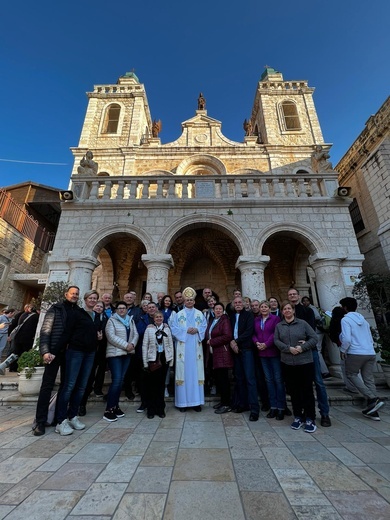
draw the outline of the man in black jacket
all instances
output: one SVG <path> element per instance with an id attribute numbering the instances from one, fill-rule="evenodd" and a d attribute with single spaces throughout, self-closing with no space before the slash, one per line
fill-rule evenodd
<path id="1" fill-rule="evenodd" d="M 79 296 L 79 288 L 75 286 L 70 286 L 65 293 L 63 302 L 52 305 L 47 312 L 44 319 L 40 333 L 40 339 L 39 348 L 45 364 L 45 368 L 37 404 L 36 415 L 36 426 L 34 430 L 34 435 L 39 436 L 44 435 L 49 404 L 59 367 L 61 370 L 61 382 L 64 382 L 65 360 L 65 351 L 66 347 L 65 340 L 66 323 L 69 315 L 80 309 L 77 304 Z"/>
<path id="2" fill-rule="evenodd" d="M 236 392 L 237 404 L 233 411 L 240 413 L 246 410 L 249 404 L 250 414 L 249 421 L 258 421 L 260 411 L 258 398 L 254 356 L 252 337 L 253 333 L 254 318 L 253 313 L 244 309 L 244 305 L 242 297 L 235 297 L 233 301 L 234 311 L 230 316 L 231 324 L 233 332 L 233 339 L 230 344 L 232 349 L 235 354 L 234 359 L 234 372 L 236 380 Z"/>

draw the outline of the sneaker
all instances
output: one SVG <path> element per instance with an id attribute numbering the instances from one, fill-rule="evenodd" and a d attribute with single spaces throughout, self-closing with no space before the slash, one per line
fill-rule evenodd
<path id="1" fill-rule="evenodd" d="M 96 398 L 103 398 L 104 396 L 103 392 L 101 391 L 95 391 L 94 393 Z"/>
<path id="2" fill-rule="evenodd" d="M 376 412 L 376 411 L 370 414 L 364 413 L 364 411 L 362 412 L 364 416 L 371 419 L 375 421 L 380 421 L 380 418 L 378 412 Z"/>
<path id="3" fill-rule="evenodd" d="M 164 396 L 165 398 L 169 398 L 169 392 L 167 387 L 166 386 Z"/>
<path id="4" fill-rule="evenodd" d="M 144 405 L 142 403 L 136 411 L 138 413 L 142 413 L 146 411 L 147 407 Z"/>
<path id="5" fill-rule="evenodd" d="M 78 416 L 76 416 L 69 420 L 69 422 L 70 426 L 75 430 L 81 430 L 85 429 L 85 424 L 84 424 L 79 420 Z"/>
<path id="6" fill-rule="evenodd" d="M 61 436 L 65 436 L 73 434 L 73 429 L 70 425 L 68 419 L 64 419 L 61 423 L 57 424 L 56 429 L 55 427 L 55 432 L 60 434 Z"/>
<path id="7" fill-rule="evenodd" d="M 121 418 L 125 416 L 125 414 L 119 407 L 118 405 L 114 410 L 114 412 L 116 416 L 116 417 Z"/>
<path id="8" fill-rule="evenodd" d="M 367 404 L 368 404 L 367 408 L 363 410 L 364 413 L 369 415 L 377 411 L 383 406 L 384 406 L 384 402 L 379 400 L 380 399 L 377 398 L 369 400 Z"/>
<path id="9" fill-rule="evenodd" d="M 118 420 L 118 419 L 116 415 L 113 410 L 107 410 L 104 412 L 103 419 L 104 419 L 109 422 L 114 422 Z"/>
<path id="10" fill-rule="evenodd" d="M 312 433 L 316 431 L 317 428 L 315 424 L 311 419 L 307 419 L 305 423 L 304 430 L 304 431 L 308 433 Z"/>
<path id="11" fill-rule="evenodd" d="M 300 417 L 296 417 L 293 422 L 290 426 L 291 428 L 295 430 L 299 430 L 302 427 L 303 423 Z"/>

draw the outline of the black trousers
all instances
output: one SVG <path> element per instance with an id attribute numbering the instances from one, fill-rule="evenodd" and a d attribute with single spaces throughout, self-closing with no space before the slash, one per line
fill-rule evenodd
<path id="1" fill-rule="evenodd" d="M 165 381 L 168 368 L 168 364 L 166 362 L 164 353 L 162 353 L 160 359 L 162 363 L 162 367 L 155 371 L 146 373 L 145 384 L 145 392 L 147 411 L 148 415 L 159 415 L 164 413 L 165 407 L 164 392 L 165 394 Z"/>
<path id="2" fill-rule="evenodd" d="M 229 368 L 217 368 L 213 370 L 216 383 L 217 390 L 221 398 L 221 402 L 222 406 L 230 406 L 231 402 L 231 397 L 229 375 Z"/>
<path id="3" fill-rule="evenodd" d="M 59 368 L 60 370 L 60 390 L 65 378 L 65 352 L 61 352 L 55 356 L 54 360 L 50 364 L 46 364 L 43 376 L 37 403 L 36 414 L 36 422 L 46 424 L 49 405 L 50 400 L 55 383 Z"/>
<path id="4" fill-rule="evenodd" d="M 309 363 L 301 365 L 288 365 L 282 362 L 282 371 L 289 394 L 290 393 L 294 416 L 299 417 L 303 420 L 308 419 L 315 420 L 315 401 L 313 388 L 314 372 L 314 363 Z"/>

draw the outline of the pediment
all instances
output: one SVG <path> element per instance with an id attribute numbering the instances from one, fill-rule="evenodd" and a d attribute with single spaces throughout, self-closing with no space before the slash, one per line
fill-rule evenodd
<path id="1" fill-rule="evenodd" d="M 226 138 L 222 133 L 221 127 L 223 123 L 207 115 L 207 110 L 197 110 L 195 116 L 185 121 L 181 124 L 182 128 L 182 134 L 176 141 L 162 145 L 165 147 L 183 147 L 210 147 L 243 146 L 243 143 L 239 143 Z"/>

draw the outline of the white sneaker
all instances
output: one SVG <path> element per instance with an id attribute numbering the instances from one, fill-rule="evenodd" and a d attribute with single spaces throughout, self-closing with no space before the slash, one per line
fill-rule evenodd
<path id="1" fill-rule="evenodd" d="M 84 424 L 79 420 L 78 416 L 76 416 L 69 420 L 69 422 L 70 426 L 75 430 L 81 430 L 85 429 L 85 424 Z"/>
<path id="2" fill-rule="evenodd" d="M 70 425 L 68 419 L 64 419 L 59 425 L 58 423 L 55 429 L 55 432 L 60 434 L 62 436 L 70 435 L 73 434 L 73 429 Z"/>

